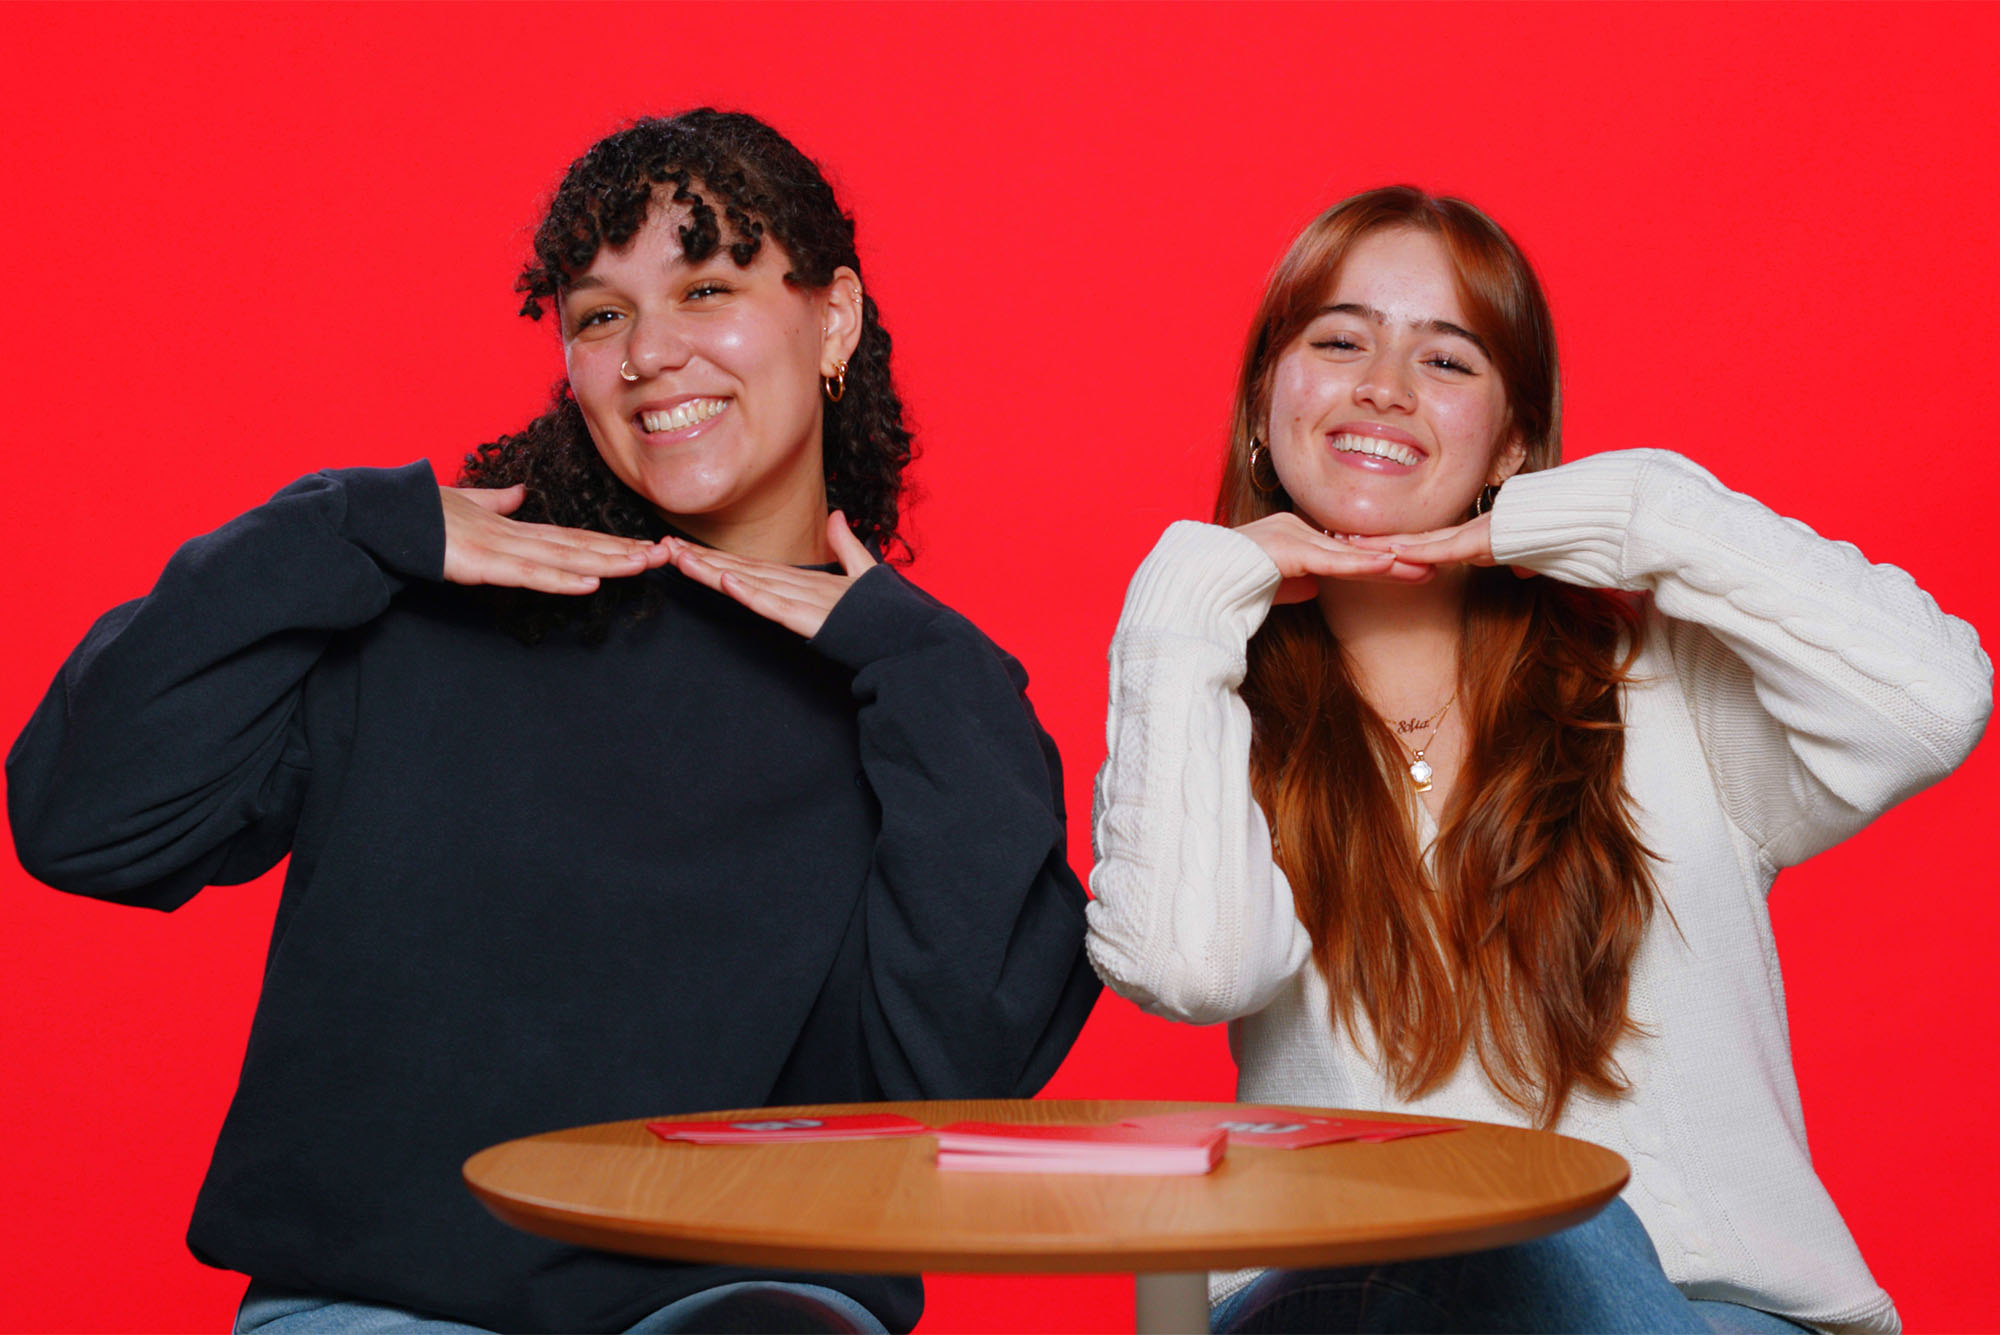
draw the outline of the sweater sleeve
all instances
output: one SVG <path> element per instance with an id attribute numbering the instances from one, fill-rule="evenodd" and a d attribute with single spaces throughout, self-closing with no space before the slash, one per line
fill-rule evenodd
<path id="1" fill-rule="evenodd" d="M 7 758 L 9 815 L 19 860 L 32 875 L 63 890 L 165 910 L 178 907 L 205 885 L 246 882 L 273 866 L 288 850 L 309 760 L 299 711 L 303 682 L 333 633 L 374 619 L 407 578 L 441 578 L 444 533 L 438 491 L 427 462 L 396 469 L 352 469 L 311 475 L 281 490 L 272 500 L 178 549 L 148 596 L 117 607 L 98 621 L 66 662 Z"/>
<path id="2" fill-rule="evenodd" d="M 876 566 L 843 595 L 812 643 L 821 653 L 853 670 L 863 772 L 881 807 L 880 831 L 864 896 L 869 985 L 860 1016 L 865 1047 L 884 1098 L 1025 1097 L 1047 1082 L 1082 1027 L 1100 989 L 1082 952 L 1084 892 L 1067 859 L 1059 756 L 1026 700 L 1027 673 L 972 625 L 885 566 Z"/>
<path id="3" fill-rule="evenodd" d="M 1189 1023 L 1213 1023 L 1260 1011 L 1309 958 L 1310 944 L 1284 874 L 1274 863 L 1268 825 L 1249 788 L 1251 717 L 1238 692 L 1245 673 L 1247 644 L 1270 610 L 1280 573 L 1254 542 L 1225 528 L 1182 521 L 1171 526 L 1133 577 L 1112 646 L 1107 756 L 1096 787 L 1089 951 L 1098 972 L 1115 990 L 1151 1012 Z"/>
<path id="4" fill-rule="evenodd" d="M 1495 506 L 1491 534 L 1495 559 L 1576 584 L 1648 593 L 1660 618 L 1672 665 L 1724 808 L 1774 868 L 1792 865 L 1856 832 L 1877 814 L 1950 772 L 1978 741 L 1992 706 L 1991 666 L 1969 624 L 1942 613 L 1906 572 L 1869 562 L 1852 545 L 1827 540 L 1720 484 L 1702 468 L 1669 451 L 1637 450 L 1603 454 L 1509 481 Z"/>

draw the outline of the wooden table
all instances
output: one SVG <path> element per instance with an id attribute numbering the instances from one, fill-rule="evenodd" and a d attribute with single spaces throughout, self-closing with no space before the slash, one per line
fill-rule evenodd
<path id="1" fill-rule="evenodd" d="M 1215 1172 L 1187 1178 L 939 1172 L 932 1137 L 738 1146 L 668 1143 L 631 1121 L 556 1131 L 494 1146 L 467 1160 L 463 1176 L 477 1197 L 503 1221 L 529 1232 L 589 1247 L 686 1261 L 853 1272 L 1136 1272 L 1139 1331 L 1206 1331 L 1205 1270 L 1252 1266 L 1300 1267 L 1381 1262 L 1492 1248 L 1560 1230 L 1591 1217 L 1623 1187 L 1629 1169 L 1611 1150 L 1548 1133 L 1464 1121 L 1458 1131 L 1374 1144 L 1346 1143 L 1292 1150 L 1233 1145 Z M 823 1105 L 694 1114 L 685 1120 L 750 1120 L 860 1112 L 899 1112 L 935 1126 L 954 1121 L 1111 1122 L 1127 1116 L 1230 1105 L 1155 1102 L 1034 1100 Z M 1387 1113 L 1341 1113 L 1394 1121 Z"/>

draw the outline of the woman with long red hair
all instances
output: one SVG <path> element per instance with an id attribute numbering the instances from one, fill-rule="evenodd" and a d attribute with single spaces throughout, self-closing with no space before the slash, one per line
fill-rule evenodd
<path id="1" fill-rule="evenodd" d="M 1550 1127 L 1618 1150 L 1634 1169 L 1624 1196 L 1591 1222 L 1548 1239 L 1464 1257 L 1371 1268 L 1215 1276 L 1217 1330 L 1895 1330 L 1899 1323 L 1814 1171 L 1806 1148 L 1766 899 L 1774 877 L 1950 771 L 1978 739 L 1991 706 L 1991 669 L 1970 626 L 1944 615 L 1909 578 L 1729 490 L 1683 456 L 1655 449 L 1611 452 L 1560 465 L 1560 387 L 1552 323 L 1537 279 L 1512 239 L 1472 205 L 1396 186 L 1347 199 L 1307 226 L 1276 269 L 1251 328 L 1214 524 L 1174 524 L 1134 577 L 1112 651 L 1110 750 L 1099 781 L 1090 953 L 1103 979 L 1150 1011 L 1192 1023 L 1230 1022 L 1244 1100 L 1401 1111 Z"/>

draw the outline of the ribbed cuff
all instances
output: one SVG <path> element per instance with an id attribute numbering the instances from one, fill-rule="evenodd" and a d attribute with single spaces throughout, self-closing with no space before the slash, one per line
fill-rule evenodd
<path id="1" fill-rule="evenodd" d="M 811 646 L 826 657 L 856 671 L 870 663 L 891 657 L 937 639 L 938 621 L 958 615 L 915 586 L 886 564 L 878 564 L 862 574 L 836 602 L 816 635 L 810 641 Z"/>
<path id="2" fill-rule="evenodd" d="M 1492 552 L 1498 564 L 1521 566 L 1578 586 L 1630 590 L 1638 588 L 1625 570 L 1625 548 L 1642 476 L 1659 450 L 1625 450 L 1590 456 L 1549 470 L 1515 475 L 1501 489 L 1493 507 L 1491 527 Z"/>
<path id="3" fill-rule="evenodd" d="M 1165 630 L 1230 644 L 1240 649 L 1263 623 L 1280 582 L 1279 570 L 1256 542 L 1227 528 L 1189 521 L 1172 523 L 1134 575 L 1127 594 L 1118 629 L 1121 634 L 1133 630 Z"/>
<path id="4" fill-rule="evenodd" d="M 351 468 L 328 471 L 325 475 L 340 484 L 344 506 L 339 534 L 369 553 L 384 570 L 403 577 L 436 581 L 443 579 L 445 540 L 441 499 L 433 470 L 427 459 L 397 468 Z"/>

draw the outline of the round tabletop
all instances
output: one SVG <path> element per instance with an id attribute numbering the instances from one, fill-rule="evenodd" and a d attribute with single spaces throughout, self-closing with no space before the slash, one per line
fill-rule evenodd
<path id="1" fill-rule="evenodd" d="M 1625 1162 L 1610 1150 L 1551 1133 L 1449 1119 L 1301 1108 L 1315 1113 L 1385 1120 L 1448 1122 L 1461 1130 L 1378 1143 L 1346 1142 L 1291 1150 L 1233 1144 L 1216 1170 L 1201 1176 L 969 1173 L 937 1169 L 934 1137 L 720 1146 L 662 1141 L 636 1120 L 551 1132 L 490 1147 L 465 1162 L 464 1179 L 501 1220 L 531 1233 L 596 1248 L 687 1261 L 854 1272 L 993 1271 L 1005 1272 L 1186 1271 L 1258 1265 L 1297 1266 L 1377 1262 L 1483 1249 L 1536 1237 L 1585 1220 L 1615 1196 L 1629 1176 Z M 673 1120 L 747 1120 L 870 1112 L 900 1113 L 936 1127 L 954 1121 L 1105 1123 L 1136 1115 L 1229 1107 L 1181 1102 L 992 1100 L 807 1106 L 703 1113 Z"/>

